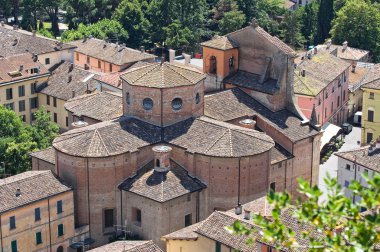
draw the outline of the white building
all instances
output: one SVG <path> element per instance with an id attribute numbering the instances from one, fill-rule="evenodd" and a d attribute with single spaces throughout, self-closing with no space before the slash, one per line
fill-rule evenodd
<path id="1" fill-rule="evenodd" d="M 345 196 L 352 199 L 353 202 L 357 202 L 361 198 L 353 195 L 352 191 L 348 188 L 352 180 L 353 181 L 358 181 L 362 186 L 366 187 L 368 186 L 366 181 L 363 177 L 364 174 L 367 174 L 371 179 L 376 173 L 380 173 L 380 137 L 375 144 L 358 149 L 349 151 L 335 153 L 336 156 L 338 156 L 338 182 L 344 189 Z"/>

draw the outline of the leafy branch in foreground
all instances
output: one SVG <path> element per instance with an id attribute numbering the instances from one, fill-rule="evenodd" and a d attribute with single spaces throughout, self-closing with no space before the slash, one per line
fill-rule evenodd
<path id="1" fill-rule="evenodd" d="M 252 234 L 259 234 L 260 241 L 268 244 L 278 249 L 286 249 L 290 251 L 350 251 L 371 251 L 380 250 L 380 176 L 376 175 L 372 178 L 364 177 L 369 187 L 365 187 L 356 181 L 352 181 L 349 188 L 355 196 L 359 196 L 361 200 L 354 203 L 349 198 L 345 197 L 342 189 L 335 179 L 325 178 L 328 193 L 327 198 L 323 203 L 320 202 L 321 190 L 316 186 L 312 186 L 303 179 L 298 179 L 299 187 L 298 191 L 303 196 L 293 204 L 290 195 L 286 193 L 272 191 L 268 194 L 267 199 L 272 208 L 270 217 L 259 214 L 253 215 L 253 227 L 248 227 L 236 221 L 229 229 L 241 235 L 246 235 L 249 243 L 253 242 Z M 366 209 L 365 213 L 360 211 Z"/>

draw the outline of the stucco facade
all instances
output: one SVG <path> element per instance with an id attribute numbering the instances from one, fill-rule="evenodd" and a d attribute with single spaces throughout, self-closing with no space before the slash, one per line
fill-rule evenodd
<path id="1" fill-rule="evenodd" d="M 361 142 L 363 146 L 369 143 L 380 136 L 380 89 L 365 85 L 362 87 L 363 93 L 363 106 L 362 125 Z"/>

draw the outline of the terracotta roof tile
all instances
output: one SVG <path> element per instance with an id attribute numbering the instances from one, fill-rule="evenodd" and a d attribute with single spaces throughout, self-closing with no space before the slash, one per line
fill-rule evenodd
<path id="1" fill-rule="evenodd" d="M 42 84 L 38 88 L 41 93 L 67 101 L 72 97 L 74 90 L 75 96 L 79 96 L 85 94 L 88 85 L 90 93 L 96 89 L 96 81 L 92 78 L 97 75 L 89 71 L 84 70 L 76 66 L 71 67 L 72 63 L 68 62 L 62 62 L 52 73 L 47 83 Z"/>
<path id="2" fill-rule="evenodd" d="M 238 43 L 234 41 L 230 38 L 227 36 L 217 36 L 212 39 L 208 41 L 201 43 L 201 46 L 209 47 L 218 49 L 223 50 L 227 50 L 231 49 L 236 48 L 238 47 Z"/>
<path id="3" fill-rule="evenodd" d="M 236 86 L 241 87 L 252 89 L 256 91 L 272 94 L 273 94 L 280 89 L 277 86 L 277 81 L 273 79 L 270 79 L 261 84 L 259 81 L 261 76 L 256 74 L 240 70 L 238 71 L 237 71 L 233 74 L 225 78 L 223 81 L 225 83 L 231 84 Z"/>
<path id="4" fill-rule="evenodd" d="M 89 252 L 141 252 L 162 252 L 162 250 L 152 241 L 116 241 L 94 249 L 89 250 Z"/>
<path id="5" fill-rule="evenodd" d="M 197 239 L 199 235 L 195 232 L 203 223 L 203 221 L 196 223 L 187 227 L 181 229 L 171 233 L 161 237 L 163 238 L 161 239 L 168 240 L 197 240 Z"/>
<path id="6" fill-rule="evenodd" d="M 118 45 L 113 43 L 108 43 L 105 41 L 94 38 L 89 38 L 89 39 L 70 42 L 70 44 L 78 47 L 74 50 L 77 52 L 99 59 L 121 66 L 125 64 L 131 63 L 144 60 L 152 60 L 157 56 L 143 52 L 126 47 L 122 45 Z"/>
<path id="7" fill-rule="evenodd" d="M 72 190 L 67 186 L 63 184 L 55 177 L 51 171 L 28 171 L 23 173 L 3 179 L 0 179 L 0 213 L 19 207 L 23 206 L 30 203 L 65 192 Z M 17 189 L 20 189 L 20 195 L 16 196 Z"/>
<path id="8" fill-rule="evenodd" d="M 287 151 L 282 147 L 276 143 L 275 148 L 272 149 L 271 162 L 271 164 L 273 164 L 287 160 L 293 158 L 293 156 Z"/>
<path id="9" fill-rule="evenodd" d="M 122 75 L 121 78 L 131 85 L 140 86 L 152 87 L 157 88 L 167 88 L 179 86 L 195 85 L 207 77 L 203 74 L 186 67 L 170 64 L 166 62 L 162 64 L 160 63 L 150 64 L 150 65 L 137 68 L 131 70 Z"/>
<path id="10" fill-rule="evenodd" d="M 326 86 L 334 80 L 338 78 L 346 69 L 350 67 L 350 63 L 340 59 L 329 53 L 324 51 L 320 51 L 316 55 L 312 55 L 312 59 L 304 59 L 297 67 L 294 71 L 294 93 L 303 95 L 314 96 L 321 92 Z M 301 73 L 304 69 L 306 73 L 303 77 Z"/>
<path id="11" fill-rule="evenodd" d="M 370 70 L 362 81 L 362 87 L 366 88 L 375 89 L 380 89 L 380 64 L 375 64 Z"/>
<path id="12" fill-rule="evenodd" d="M 165 202 L 184 195 L 206 188 L 206 185 L 196 178 L 189 176 L 188 172 L 182 167 L 172 160 L 171 161 L 171 166 L 168 172 L 158 172 L 154 170 L 154 162 L 152 161 L 138 171 L 136 175 L 127 179 L 119 185 L 119 188 L 126 191 L 131 192 L 158 202 Z"/>
<path id="13" fill-rule="evenodd" d="M 9 26 L 5 25 L 4 27 L 0 27 L 0 56 L 5 57 L 25 53 L 30 53 L 38 55 L 61 50 L 67 50 L 76 47 L 71 45 L 59 42 L 59 41 L 37 35 L 32 37 L 32 33 L 22 30 L 13 30 L 13 28 Z"/>
<path id="14" fill-rule="evenodd" d="M 54 148 L 50 147 L 49 148 L 42 150 L 33 152 L 30 154 L 31 156 L 41 160 L 45 161 L 54 165 L 55 165 L 56 161 L 55 160 L 55 152 Z"/>
<path id="15" fill-rule="evenodd" d="M 241 118 L 248 116 L 256 116 L 281 132 L 293 142 L 304 139 L 319 133 L 312 129 L 307 125 L 303 126 L 300 119 L 288 110 L 284 110 L 273 112 L 240 89 L 238 87 L 213 94 L 206 95 L 204 99 L 204 115 L 217 120 L 224 121 L 230 121 L 234 119 Z"/>
<path id="16" fill-rule="evenodd" d="M 341 58 L 342 59 L 359 61 L 363 59 L 363 57 L 367 56 L 369 53 L 369 51 L 351 47 L 348 46 L 345 50 L 342 45 L 331 45 L 331 49 L 334 50 L 336 47 L 337 51 L 337 57 Z"/>
<path id="17" fill-rule="evenodd" d="M 72 113 L 76 116 L 82 116 L 94 119 L 99 121 L 103 121 L 112 120 L 121 117 L 123 113 L 122 95 L 117 93 L 109 92 L 105 91 L 105 92 L 96 93 L 79 96 L 71 99 L 66 102 L 64 106 L 66 110 Z"/>
<path id="18" fill-rule="evenodd" d="M 380 172 L 380 149 L 376 149 L 375 151 L 370 154 L 368 154 L 368 152 L 369 146 L 349 151 L 339 152 L 335 153 L 336 156 L 343 158 L 352 162 L 355 162 L 355 159 L 357 164 L 368 168 L 377 172 Z"/>
<path id="19" fill-rule="evenodd" d="M 18 55 L 6 57 L 4 58 L 0 57 L 0 85 L 3 85 L 13 81 L 32 78 L 36 78 L 40 76 L 49 76 L 49 71 L 38 61 L 33 61 L 32 54 L 28 53 L 24 53 Z M 30 69 L 37 69 L 39 73 L 32 73 Z M 13 72 L 16 74 L 12 75 L 9 73 Z M 0 36 L 1 38 L 1 33 Z"/>

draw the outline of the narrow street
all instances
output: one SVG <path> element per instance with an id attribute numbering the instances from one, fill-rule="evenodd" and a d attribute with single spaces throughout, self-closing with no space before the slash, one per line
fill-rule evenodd
<path id="1" fill-rule="evenodd" d="M 325 194 L 326 192 L 326 186 L 324 182 L 324 178 L 329 174 L 333 178 L 337 177 L 337 168 L 338 158 L 333 153 L 328 160 L 323 164 L 320 164 L 319 177 L 319 187 Z M 360 141 L 361 137 L 361 128 L 359 127 L 353 127 L 353 129 L 351 133 L 345 136 L 345 142 L 341 148 L 340 147 L 339 151 L 345 151 L 355 149 L 360 147 L 360 143 L 359 145 L 357 141 Z M 325 200 L 326 195 L 323 195 L 321 201 Z"/>

